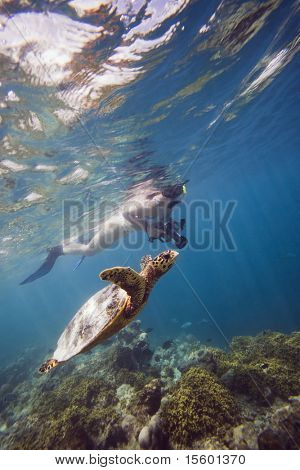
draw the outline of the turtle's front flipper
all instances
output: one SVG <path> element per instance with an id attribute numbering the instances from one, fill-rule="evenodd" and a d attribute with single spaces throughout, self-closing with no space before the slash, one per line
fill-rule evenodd
<path id="1" fill-rule="evenodd" d="M 23 281 L 19 285 L 23 285 L 34 281 L 50 272 L 54 265 L 58 257 L 64 254 L 62 245 L 60 245 L 49 249 L 48 255 L 46 259 L 37 271 L 36 271 Z"/>
<path id="2" fill-rule="evenodd" d="M 137 303 L 142 302 L 145 294 L 145 279 L 138 273 L 129 267 L 116 267 L 108 269 L 101 272 L 99 276 L 102 280 L 106 280 L 111 282 L 117 285 L 126 291 L 129 296 Z"/>

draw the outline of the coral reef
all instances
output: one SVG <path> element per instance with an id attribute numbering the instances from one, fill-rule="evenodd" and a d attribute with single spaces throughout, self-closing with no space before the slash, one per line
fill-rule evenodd
<path id="1" fill-rule="evenodd" d="M 229 352 L 202 344 L 193 336 L 186 334 L 178 338 L 165 338 L 160 345 L 150 344 L 150 329 L 143 331 L 140 321 L 135 321 L 109 341 L 90 352 L 75 358 L 45 376 L 37 374 L 38 367 L 48 355 L 45 350 L 29 349 L 15 362 L 0 370 L 0 447 L 6 449 L 162 449 L 172 448 L 211 449 L 297 449 L 300 444 L 299 428 L 300 418 L 300 379 L 299 370 L 300 348 L 300 333 L 285 334 L 267 331 L 255 336 L 233 338 Z"/>
<path id="2" fill-rule="evenodd" d="M 138 400 L 138 405 L 146 410 L 144 411 L 150 415 L 154 414 L 159 410 L 161 402 L 162 393 L 161 388 L 161 381 L 158 379 L 154 379 L 146 385 L 140 394 Z"/>
<path id="3" fill-rule="evenodd" d="M 162 416 L 164 427 L 171 440 L 177 445 L 182 447 L 190 445 L 194 439 L 196 439 L 219 432 L 223 432 L 223 428 L 234 423 L 238 415 L 237 406 L 234 398 L 231 394 L 224 386 L 220 384 L 212 374 L 203 369 L 193 367 L 186 371 L 179 382 L 175 387 L 163 409 Z"/>
<path id="4" fill-rule="evenodd" d="M 242 424 L 234 428 L 226 435 L 225 440 L 230 449 L 266 449 L 270 450 L 287 449 L 293 449 L 295 450 L 300 448 L 300 396 L 289 397 L 288 402 L 284 404 L 280 403 L 268 409 L 264 416 L 259 415 L 253 421 Z"/>
<path id="5" fill-rule="evenodd" d="M 256 337 L 238 337 L 234 338 L 231 344 L 231 352 L 227 354 L 219 350 L 215 351 L 215 357 L 217 364 L 217 374 L 221 377 L 221 381 L 229 388 L 233 391 L 245 394 L 260 401 L 265 400 L 269 403 L 272 403 L 276 397 L 287 398 L 291 395 L 300 393 L 300 372 L 299 368 L 300 358 L 300 332 L 295 332 L 290 335 L 274 332 L 264 332 Z"/>
<path id="6" fill-rule="evenodd" d="M 266 426 L 264 428 L 259 434 L 257 440 L 259 449 L 290 449 L 299 450 L 300 446 L 300 396 L 290 397 L 288 405 L 278 407 L 271 415 Z"/>
<path id="7" fill-rule="evenodd" d="M 27 425 L 27 432 L 18 434 L 14 440 L 13 448 L 22 449 L 56 449 L 77 448 L 82 449 L 105 448 L 118 442 L 115 427 L 119 420 L 119 415 L 115 406 L 117 402 L 116 397 L 112 390 L 103 380 L 96 378 L 77 377 L 73 376 L 61 379 L 58 386 L 51 390 L 37 392 L 35 398 Z"/>
<path id="8" fill-rule="evenodd" d="M 168 436 L 167 432 L 163 429 L 162 422 L 159 414 L 152 416 L 152 417 L 147 425 L 143 427 L 139 434 L 138 441 L 141 449 L 154 450 L 159 450 L 168 448 L 169 444 L 168 443 Z"/>

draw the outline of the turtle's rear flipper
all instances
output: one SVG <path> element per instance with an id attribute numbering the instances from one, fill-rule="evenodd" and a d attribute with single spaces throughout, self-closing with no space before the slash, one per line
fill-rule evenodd
<path id="1" fill-rule="evenodd" d="M 43 363 L 39 369 L 39 372 L 43 374 L 44 373 L 48 373 L 52 368 L 57 367 L 57 365 L 60 363 L 55 359 L 50 359 Z"/>
<path id="2" fill-rule="evenodd" d="M 62 244 L 57 246 L 49 249 L 49 251 L 48 255 L 46 259 L 37 271 L 36 271 L 19 284 L 22 285 L 32 282 L 41 277 L 42 277 L 50 272 L 54 265 L 58 257 L 64 254 Z"/>

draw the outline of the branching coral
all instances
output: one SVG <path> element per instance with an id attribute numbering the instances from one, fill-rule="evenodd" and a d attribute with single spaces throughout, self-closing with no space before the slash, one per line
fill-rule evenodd
<path id="1" fill-rule="evenodd" d="M 191 445 L 192 440 L 212 434 L 222 430 L 226 425 L 230 425 L 237 419 L 238 413 L 234 398 L 231 394 L 224 386 L 220 384 L 212 374 L 201 368 L 191 368 L 184 374 L 179 382 L 175 387 L 163 409 L 162 416 L 164 427 L 173 442 L 178 447 Z"/>
<path id="2" fill-rule="evenodd" d="M 300 357 L 300 332 L 295 332 L 289 335 L 277 332 L 266 331 L 254 337 L 234 337 L 231 344 L 231 351 L 236 354 L 242 354 L 244 361 L 251 362 L 260 358 L 272 358 L 284 361 L 291 367 L 299 365 Z"/>

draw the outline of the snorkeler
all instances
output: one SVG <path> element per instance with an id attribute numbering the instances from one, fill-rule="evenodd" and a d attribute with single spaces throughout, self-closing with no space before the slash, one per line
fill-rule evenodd
<path id="1" fill-rule="evenodd" d="M 155 219 L 162 222 L 164 228 L 161 236 L 161 240 L 170 241 L 174 239 L 177 247 L 181 248 L 186 245 L 185 237 L 181 237 L 178 232 L 179 227 L 171 218 L 171 212 L 173 207 L 181 202 L 181 198 L 186 192 L 185 183 L 170 185 L 162 189 L 158 189 L 155 185 L 153 179 L 136 185 L 128 190 L 128 197 L 125 203 L 112 215 L 94 230 L 94 235 L 88 244 L 66 241 L 59 245 L 48 249 L 48 256 L 38 270 L 36 271 L 19 284 L 22 285 L 35 281 L 50 272 L 58 258 L 63 255 L 82 255 L 75 269 L 78 267 L 86 256 L 91 256 L 111 246 L 120 238 L 135 230 L 146 230 L 150 239 L 148 231 L 150 226 L 148 220 Z"/>

